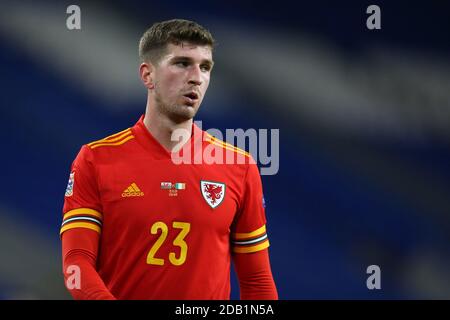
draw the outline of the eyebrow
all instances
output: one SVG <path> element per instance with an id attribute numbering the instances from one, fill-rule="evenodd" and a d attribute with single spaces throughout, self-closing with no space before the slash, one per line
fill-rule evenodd
<path id="1" fill-rule="evenodd" d="M 194 60 L 190 57 L 186 56 L 176 56 L 171 59 L 172 60 L 183 61 L 187 61 L 191 62 Z M 213 67 L 214 63 L 214 61 L 208 59 L 204 59 L 201 61 L 201 65 L 202 64 L 206 63 L 207 64 L 211 67 Z"/>

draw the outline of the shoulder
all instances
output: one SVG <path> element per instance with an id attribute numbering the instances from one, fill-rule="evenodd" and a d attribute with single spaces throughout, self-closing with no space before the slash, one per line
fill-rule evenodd
<path id="1" fill-rule="evenodd" d="M 230 164 L 244 165 L 246 166 L 253 165 L 257 165 L 254 159 L 250 153 L 227 142 L 221 140 L 213 136 L 205 131 L 204 139 L 204 143 L 211 148 L 219 150 L 222 157 L 223 163 Z M 217 157 L 217 161 L 221 160 L 219 155 Z"/>
<path id="2" fill-rule="evenodd" d="M 124 154 L 128 148 L 132 145 L 135 138 L 131 127 L 126 129 L 110 135 L 104 138 L 90 142 L 82 146 L 82 147 L 78 156 L 90 162 L 94 162 L 96 160 L 108 159 L 117 155 Z"/>
<path id="3" fill-rule="evenodd" d="M 113 134 L 101 139 L 86 144 L 86 147 L 92 150 L 99 148 L 106 147 L 118 147 L 125 144 L 129 141 L 135 138 L 134 137 L 131 127 L 121 131 Z"/>
<path id="4" fill-rule="evenodd" d="M 221 140 L 211 135 L 205 131 L 204 139 L 205 147 L 209 149 L 214 149 L 215 152 L 204 152 L 204 156 L 207 157 L 209 156 L 215 158 L 209 161 L 211 162 L 214 161 L 219 164 L 224 164 L 225 168 L 227 168 L 235 172 L 239 172 L 246 177 L 250 172 L 252 176 L 256 172 L 258 172 L 258 168 L 256 162 L 251 154 L 243 149 L 237 147 L 227 142 Z"/>

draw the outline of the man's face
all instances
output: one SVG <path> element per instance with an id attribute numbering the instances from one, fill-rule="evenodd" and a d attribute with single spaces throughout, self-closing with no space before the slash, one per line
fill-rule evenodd
<path id="1" fill-rule="evenodd" d="M 156 105 L 159 111 L 166 115 L 173 121 L 177 122 L 182 122 L 193 118 L 197 112 L 205 94 L 209 84 L 211 71 L 213 65 L 211 48 L 208 46 L 196 45 L 188 43 L 183 43 L 179 45 L 168 44 L 165 54 L 155 66 L 153 78 L 154 84 L 154 93 Z"/>

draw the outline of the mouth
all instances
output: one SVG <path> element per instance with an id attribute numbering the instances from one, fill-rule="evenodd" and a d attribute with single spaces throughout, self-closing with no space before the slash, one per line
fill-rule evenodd
<path id="1" fill-rule="evenodd" d="M 198 93 L 192 91 L 183 95 L 187 104 L 191 106 L 192 106 L 198 101 L 199 97 Z"/>
<path id="2" fill-rule="evenodd" d="M 198 100 L 199 96 L 196 92 L 192 91 L 190 92 L 189 92 L 183 95 L 183 96 L 188 98 L 192 100 Z"/>

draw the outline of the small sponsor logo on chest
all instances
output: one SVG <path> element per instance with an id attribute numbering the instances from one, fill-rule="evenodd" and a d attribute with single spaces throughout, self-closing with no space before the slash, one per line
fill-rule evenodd
<path id="1" fill-rule="evenodd" d="M 161 182 L 161 184 L 160 188 L 163 190 L 168 190 L 168 195 L 171 196 L 178 196 L 178 192 L 181 190 L 185 190 L 186 188 L 186 183 L 176 182 L 177 183 L 167 182 Z"/>
<path id="2" fill-rule="evenodd" d="M 140 197 L 144 196 L 144 191 L 143 193 L 137 185 L 137 184 L 133 182 L 122 192 L 122 197 Z"/>

